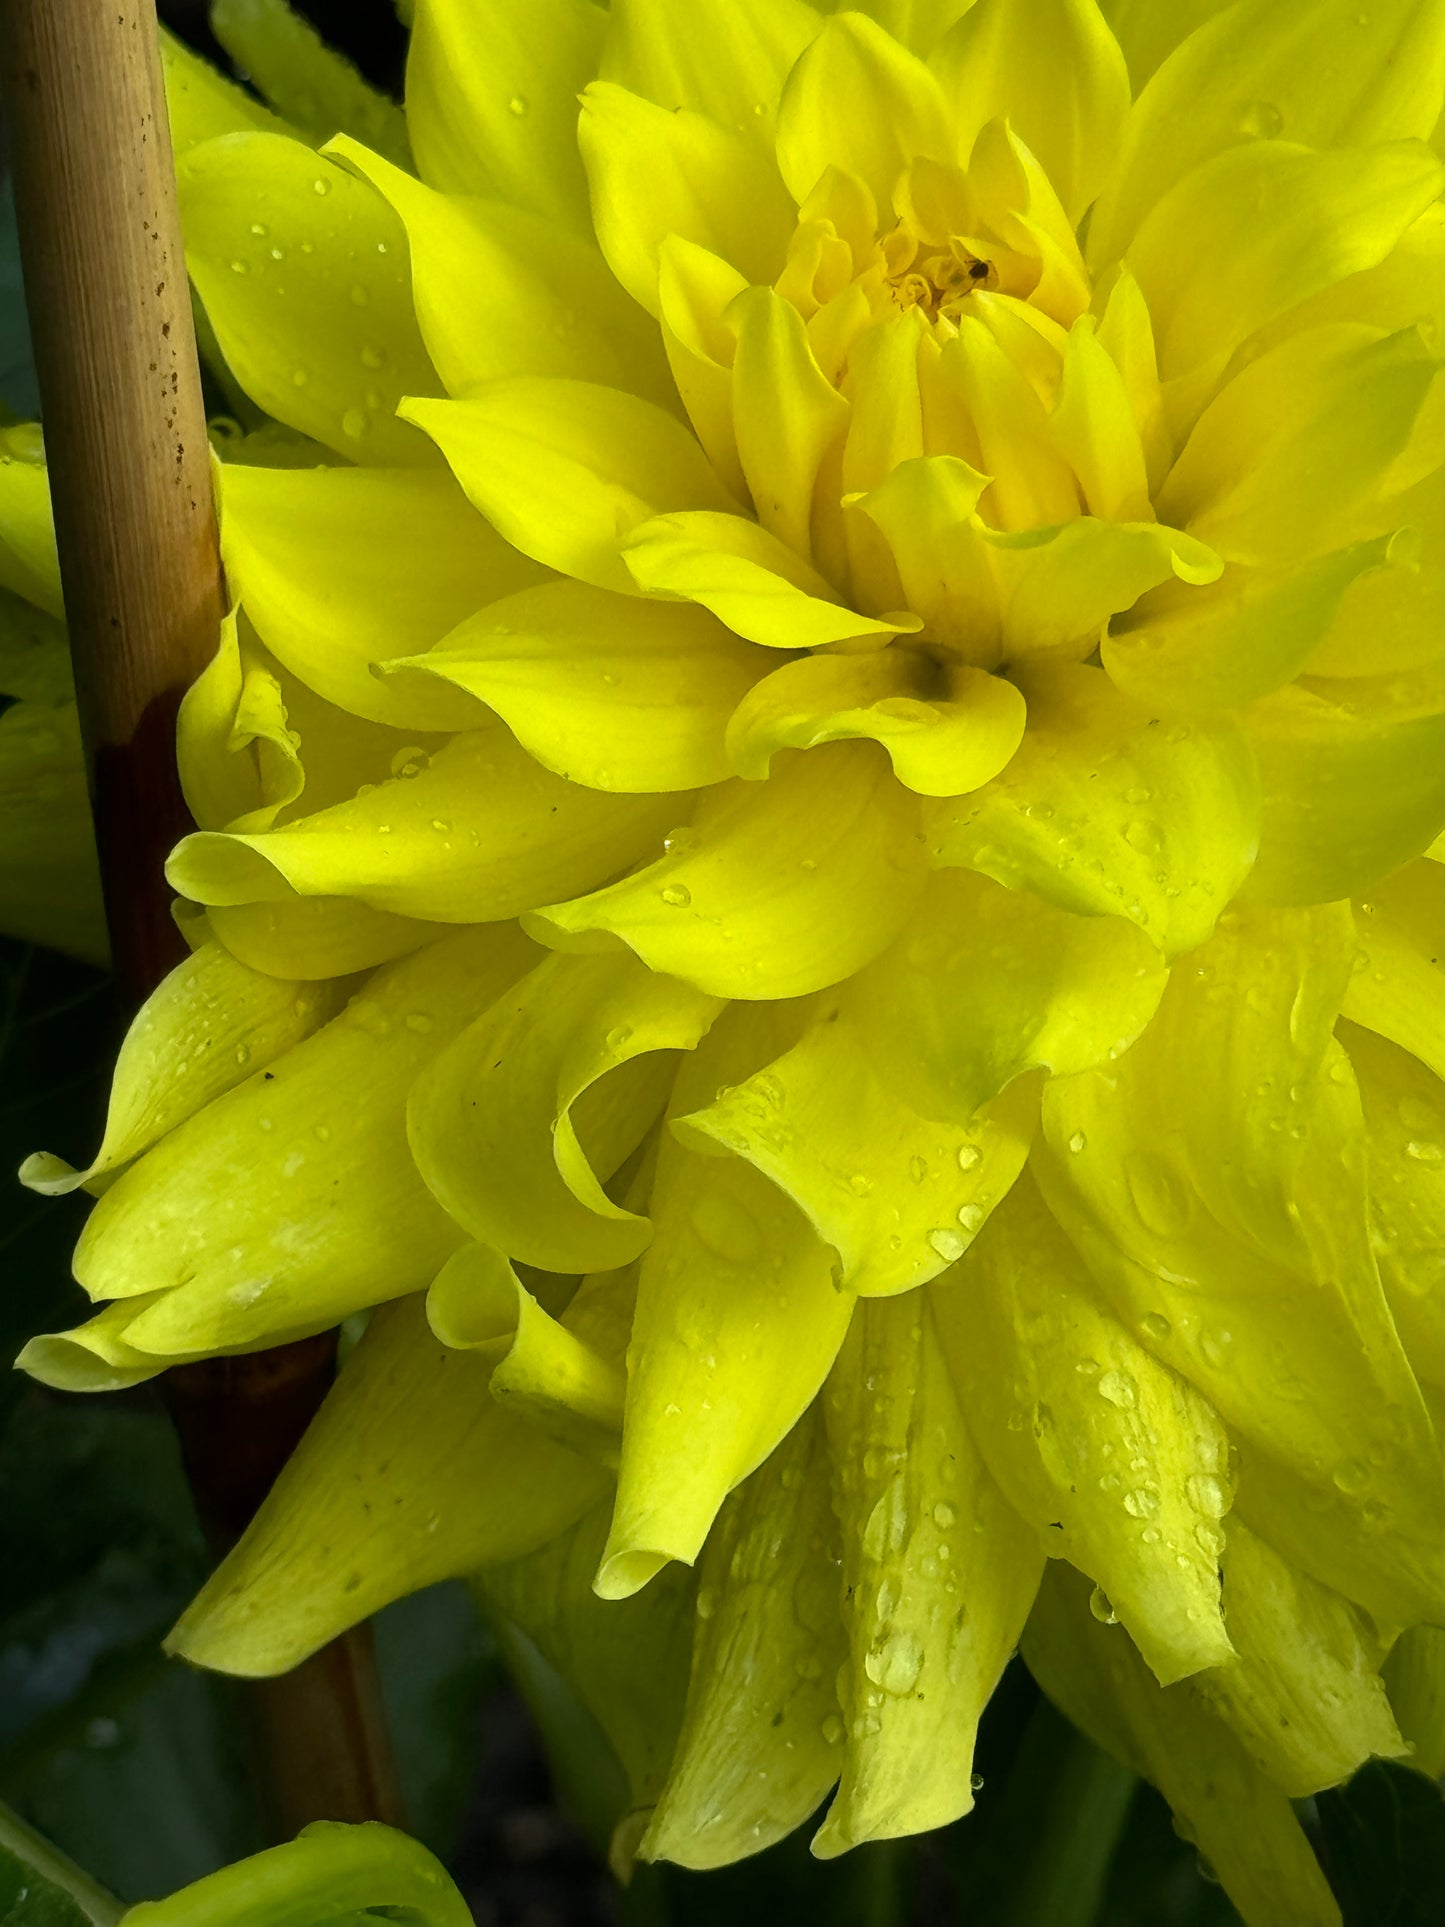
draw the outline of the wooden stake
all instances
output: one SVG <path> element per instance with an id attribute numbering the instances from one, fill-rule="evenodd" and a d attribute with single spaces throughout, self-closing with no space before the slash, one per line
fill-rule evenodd
<path id="1" fill-rule="evenodd" d="M 185 952 L 171 916 L 163 859 L 190 824 L 179 788 L 173 740 L 179 698 L 215 650 L 223 600 L 209 454 L 152 0 L 0 0 L 0 67 L 61 570 L 113 952 L 121 993 L 132 1010 Z M 286 1677 L 250 1691 L 277 1827 L 287 1837 L 312 1818 L 395 1820 L 397 1805 L 366 1628 Z M 217 1545 L 234 1536 L 265 1493 L 330 1381 L 335 1342 L 324 1338 L 249 1357 L 174 1370 L 166 1376 L 199 1511 Z"/>

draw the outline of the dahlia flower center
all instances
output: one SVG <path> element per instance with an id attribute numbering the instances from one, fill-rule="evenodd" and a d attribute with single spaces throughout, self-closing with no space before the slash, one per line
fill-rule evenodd
<path id="1" fill-rule="evenodd" d="M 888 285 L 898 306 L 905 310 L 919 307 L 931 321 L 942 316 L 955 321 L 969 296 L 980 290 L 997 291 L 1000 277 L 993 264 L 974 253 L 963 240 L 953 238 L 946 249 L 923 252 L 910 241 L 911 258 L 907 267 L 889 276 Z"/>

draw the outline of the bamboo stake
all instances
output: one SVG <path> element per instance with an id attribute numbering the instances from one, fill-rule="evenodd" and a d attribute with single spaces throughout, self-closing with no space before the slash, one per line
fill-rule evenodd
<path id="1" fill-rule="evenodd" d="M 61 569 L 111 939 L 121 994 L 133 1009 L 183 953 L 162 874 L 166 852 L 189 827 L 176 769 L 173 731 L 180 696 L 214 651 L 224 601 L 207 439 L 160 66 L 154 0 L 0 0 L 0 68 Z M 366 1628 L 285 1677 L 246 1688 L 277 1827 L 287 1837 L 313 1818 L 395 1820 L 398 1809 Z M 168 1389 L 200 1515 L 217 1547 L 234 1538 L 269 1487 L 331 1379 L 334 1341 L 322 1339 L 169 1373 Z"/>

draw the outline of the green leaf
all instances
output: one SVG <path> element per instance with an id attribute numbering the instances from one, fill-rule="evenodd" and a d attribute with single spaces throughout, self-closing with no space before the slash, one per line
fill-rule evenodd
<path id="1" fill-rule="evenodd" d="M 9 1810 L 0 1806 L 0 1927 L 109 1927 L 120 1918 L 122 1905 Z"/>

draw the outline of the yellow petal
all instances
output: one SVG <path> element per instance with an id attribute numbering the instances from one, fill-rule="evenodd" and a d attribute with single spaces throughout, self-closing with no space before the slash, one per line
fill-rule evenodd
<path id="1" fill-rule="evenodd" d="M 1321 148 L 1410 138 L 1427 139 L 1435 126 L 1445 85 L 1445 39 L 1438 0 L 1387 0 L 1367 10 L 1348 0 L 1312 0 L 1312 4 L 1287 8 L 1258 3 L 1224 11 L 1177 47 L 1143 91 L 1126 128 L 1115 175 L 1092 215 L 1089 242 L 1090 259 L 1102 265 L 1120 256 L 1149 210 L 1187 171 L 1230 147 L 1265 136 Z M 1175 7 L 1156 8 L 1160 26 L 1174 32 L 1200 16 L 1199 0 L 1189 0 L 1189 15 L 1178 23 Z"/>
<path id="2" fill-rule="evenodd" d="M 229 584 L 271 652 L 315 692 L 355 714 L 419 729 L 449 729 L 474 719 L 475 707 L 440 684 L 404 696 L 371 674 L 372 662 L 425 650 L 477 608 L 538 581 L 543 572 L 486 528 L 448 475 L 338 469 L 298 471 L 228 465 L 221 471 L 222 553 Z"/>
<path id="3" fill-rule="evenodd" d="M 829 1858 L 862 1841 L 895 1837 L 948 1823 L 973 1808 L 971 1781 L 977 1722 L 1011 1656 L 1035 1596 L 1044 1562 L 1034 1536 L 1003 1499 L 972 1444 L 931 1315 L 938 1293 L 860 1307 L 823 1395 L 843 1551 L 843 1596 L 851 1659 L 839 1675 L 847 1735 L 839 1792 L 813 1845 L 814 1854 Z"/>
<path id="4" fill-rule="evenodd" d="M 586 232 L 588 196 L 576 144 L 577 96 L 596 71 L 606 18 L 589 0 L 493 0 L 481 31 L 473 0 L 418 0 L 407 65 L 406 106 L 409 132 L 422 179 L 445 192 L 495 197 Z"/>
<path id="5" fill-rule="evenodd" d="M 435 460 L 424 439 L 394 414 L 402 395 L 436 394 L 440 385 L 415 324 L 403 226 L 376 191 L 297 141 L 256 133 L 231 135 L 192 149 L 177 170 L 189 270 L 230 368 L 251 398 L 268 413 L 350 459 L 416 466 Z"/>
<path id="6" fill-rule="evenodd" d="M 517 375 L 574 377 L 629 390 L 670 406 L 670 384 L 654 331 L 617 284 L 596 246 L 529 210 L 500 201 L 440 194 L 346 136 L 332 142 L 327 153 L 371 183 L 401 218 L 409 247 L 416 313 L 422 336 L 447 392 L 461 395 L 487 380 Z"/>
<path id="7" fill-rule="evenodd" d="M 278 828 L 252 834 L 199 832 L 183 840 L 168 862 L 167 874 L 177 891 L 201 903 L 238 904 L 304 895 L 354 895 L 377 910 L 453 923 L 497 921 L 564 893 L 584 890 L 651 851 L 676 816 L 675 801 L 647 796 L 604 796 L 568 783 L 535 763 L 504 728 L 497 724 L 454 736 L 435 755 L 352 798 Z"/>
<path id="8" fill-rule="evenodd" d="M 366 82 L 349 60 L 326 45 L 314 27 L 283 0 L 215 0 L 210 12 L 211 29 L 231 59 L 270 104 L 318 142 L 343 129 L 405 166 L 410 158 L 404 114 L 396 104 Z"/>
<path id="9" fill-rule="evenodd" d="M 425 1285 L 464 1236 L 431 1197 L 414 1168 L 405 1140 L 405 1098 L 420 1068 L 527 965 L 529 948 L 511 928 L 460 934 L 380 971 L 331 1023 L 172 1131 L 114 1184 L 93 1210 L 75 1254 L 75 1275 L 94 1298 L 124 1297 L 172 1286 L 131 1328 L 128 1339 L 138 1347 L 165 1353 L 265 1342 L 270 1333 L 322 1328 L 356 1309 Z"/>
<path id="10" fill-rule="evenodd" d="M 1156 0 L 1100 0 L 1100 9 L 1125 52 L 1136 95 L 1166 57 L 1199 26 L 1229 4 L 1232 0 L 1172 0 L 1170 5 L 1162 8 Z"/>
<path id="11" fill-rule="evenodd" d="M 1071 469 L 1054 446 L 1044 406 L 1030 382 L 983 321 L 975 315 L 963 315 L 957 336 L 945 344 L 938 362 L 940 377 L 970 417 L 978 442 L 981 466 L 992 479 L 981 508 L 992 524 L 1007 530 L 1032 530 L 1066 522 L 1080 513 L 1079 491 Z"/>
<path id="12" fill-rule="evenodd" d="M 1244 368 L 1205 410 L 1156 502 L 1160 516 L 1187 528 L 1230 561 L 1263 566 L 1314 557 L 1391 526 L 1378 497 L 1392 465 L 1405 446 L 1438 366 L 1413 328 L 1385 338 L 1356 324 L 1339 324 L 1292 337 Z"/>
<path id="13" fill-rule="evenodd" d="M 1002 116 L 1039 159 L 1072 222 L 1077 222 L 1113 169 L 1130 104 L 1129 80 L 1123 53 L 1092 0 L 977 0 L 928 57 L 949 102 L 960 148 L 967 150 L 986 123 Z"/>
<path id="14" fill-rule="evenodd" d="M 765 777 L 778 750 L 852 738 L 871 738 L 885 747 L 897 778 L 912 791 L 929 796 L 951 796 L 980 787 L 1008 763 L 1025 735 L 1025 701 L 1013 684 L 968 666 L 937 664 L 924 655 L 899 648 L 865 655 L 809 656 L 787 665 L 758 682 L 737 706 L 727 729 L 727 745 L 734 769 L 751 780 Z"/>
<path id="15" fill-rule="evenodd" d="M 770 152 L 704 114 L 685 107 L 668 110 L 606 80 L 592 83 L 583 94 L 579 138 L 590 187 L 593 221 L 599 243 L 617 280 L 643 309 L 658 314 L 658 254 L 663 239 L 672 234 L 706 249 L 737 269 L 750 282 L 770 283 L 782 269 L 795 214 Z"/>
<path id="16" fill-rule="evenodd" d="M 1225 1536 L 1219 1523 L 1232 1499 L 1228 1436 L 1216 1412 L 1189 1384 L 1158 1363 L 1097 1300 L 1081 1264 L 1026 1176 L 1018 1183 L 959 1272 L 932 1292 L 934 1312 L 971 1427 L 989 1471 L 1050 1556 L 1066 1559 L 1096 1582 L 1157 1677 L 1165 1684 L 1230 1659 L 1233 1649 L 1220 1614 L 1219 1554 Z"/>
<path id="17" fill-rule="evenodd" d="M 1293 1798 L 1302 1798 L 1343 1781 L 1371 1756 L 1400 1757 L 1405 1751 L 1378 1669 L 1381 1641 L 1373 1626 L 1345 1600 L 1292 1567 L 1276 1550 L 1237 1521 L 1229 1522 L 1223 1560 L 1229 1627 L 1239 1653 L 1234 1664 L 1200 1675 L 1194 1683 L 1199 1696 L 1227 1722 L 1272 1783 Z"/>
<path id="18" fill-rule="evenodd" d="M 408 1105 L 409 1140 L 420 1171 L 438 1200 L 473 1235 L 528 1263 L 561 1273 L 611 1269 L 637 1257 L 649 1239 L 648 1221 L 613 1203 L 602 1188 L 636 1147 L 665 1104 L 676 1060 L 671 1053 L 693 1048 L 721 1008 L 715 1001 L 622 957 L 549 957 L 473 1023 L 416 1081 Z"/>
<path id="19" fill-rule="evenodd" d="M 1242 1745 L 1203 1703 L 1191 1682 L 1160 1689 L 1120 1628 L 1099 1622 L 1086 1605 L 1089 1584 L 1060 1563 L 1050 1567 L 1021 1645 L 1025 1661 L 1038 1682 L 1069 1719 L 1099 1745 L 1153 1782 L 1173 1809 L 1177 1826 L 1207 1859 L 1222 1887 L 1251 1927 L 1341 1927 L 1341 1915 L 1316 1858 L 1285 1794 L 1251 1761 Z"/>
<path id="20" fill-rule="evenodd" d="M 830 1253 L 782 1193 L 740 1159 L 704 1160 L 664 1133 L 649 1207 L 655 1238 L 643 1259 L 628 1367 L 628 1390 L 616 1510 L 596 1589 L 605 1598 L 628 1597 L 671 1560 L 695 1561 L 724 1497 L 771 1453 L 811 1403 L 842 1341 L 853 1301 L 832 1287 Z M 673 1108 L 683 1113 L 778 1052 L 789 1019 L 775 1007 L 761 1006 L 730 1013 L 680 1073 Z"/>
<path id="21" fill-rule="evenodd" d="M 192 818 L 203 829 L 269 829 L 279 811 L 300 796 L 305 780 L 280 684 L 254 649 L 242 651 L 234 611 L 223 618 L 218 653 L 182 697 L 177 726 L 177 759 L 183 792 Z"/>
<path id="22" fill-rule="evenodd" d="M 74 1393 L 125 1391 L 150 1380 L 172 1364 L 188 1362 L 186 1358 L 162 1357 L 136 1349 L 127 1342 L 126 1334 L 135 1317 L 148 1308 L 161 1294 L 146 1294 L 111 1305 L 77 1327 L 60 1333 L 37 1335 L 28 1340 L 15 1357 L 15 1367 L 51 1389 Z"/>
<path id="23" fill-rule="evenodd" d="M 736 345 L 734 333 L 724 317 L 730 302 L 748 286 L 740 273 L 717 256 L 676 235 L 664 236 L 658 251 L 658 297 L 662 339 L 677 392 L 714 469 L 740 503 L 747 498 L 747 487 L 738 456 L 732 401 L 732 366 Z"/>
<path id="24" fill-rule="evenodd" d="M 77 1171 L 47 1153 L 32 1154 L 21 1168 L 22 1183 L 48 1195 L 62 1195 L 80 1187 L 101 1190 L 100 1183 L 222 1094 L 256 1074 L 333 1018 L 344 1000 L 341 985 L 314 986 L 263 975 L 238 962 L 216 942 L 205 942 L 163 980 L 130 1024 L 116 1063 L 102 1143 L 88 1167 Z"/>
<path id="25" fill-rule="evenodd" d="M 689 1694 L 672 1770 L 639 1851 L 643 1860 L 667 1859 L 695 1868 L 719 1867 L 780 1840 L 813 1813 L 839 1773 L 842 1731 L 833 1679 L 846 1650 L 838 1611 L 841 1586 L 821 1415 L 807 1413 L 770 1458 L 723 1506 L 701 1556 Z"/>
<path id="26" fill-rule="evenodd" d="M 1111 1059 L 1126 1049 L 1150 1021 L 1167 974 L 1146 938 L 1120 919 L 1077 917 L 976 876 L 947 872 L 934 880 L 909 932 L 857 982 L 858 1006 L 870 1029 L 875 1067 L 925 1116 L 963 1121 L 1025 1071 L 1043 1066 L 1059 1076 Z"/>
<path id="27" fill-rule="evenodd" d="M 204 60 L 163 27 L 160 34 L 160 54 L 172 148 L 179 161 L 192 147 L 223 134 L 244 131 L 262 131 L 280 134 L 297 133 L 237 84 L 224 78 L 211 61 Z"/>
<path id="28" fill-rule="evenodd" d="M 798 650 L 835 642 L 914 632 L 922 626 L 918 617 L 902 613 L 879 619 L 863 615 L 840 603 L 826 580 L 804 560 L 759 525 L 734 514 L 702 512 L 659 516 L 636 527 L 624 546 L 624 560 L 636 586 L 646 592 L 699 602 L 739 635 L 764 646 Z"/>
<path id="29" fill-rule="evenodd" d="M 307 981 L 342 976 L 390 961 L 437 938 L 436 924 L 390 915 L 349 898 L 301 898 L 293 893 L 272 902 L 211 907 L 206 914 L 211 931 L 239 961 L 267 974 Z"/>
<path id="30" fill-rule="evenodd" d="M 420 1299 L 380 1309 L 245 1536 L 189 1607 L 168 1639 L 168 1649 L 198 1665 L 252 1677 L 285 1672 L 338 1633 L 392 1600 L 432 1583 L 516 1558 L 555 1537 L 598 1502 L 609 1485 L 608 1473 L 509 1414 L 488 1393 L 489 1367 L 480 1359 L 441 1345 L 428 1329 Z"/>
<path id="31" fill-rule="evenodd" d="M 1114 523 L 1144 522 L 1152 518 L 1144 429 L 1148 424 L 1137 419 L 1129 372 L 1116 361 L 1110 348 L 1119 346 L 1115 332 L 1103 338 L 1094 316 L 1081 315 L 1067 336 L 1059 396 L 1049 422 L 1051 437 L 1078 477 L 1086 509 L 1103 521 Z"/>
<path id="32" fill-rule="evenodd" d="M 108 944 L 86 777 L 86 764 L 75 703 L 19 701 L 0 714 L 0 929 L 13 938 L 54 948 L 103 968 L 108 960 Z"/>
<path id="33" fill-rule="evenodd" d="M 733 377 L 733 405 L 739 458 L 761 525 L 803 557 L 811 556 L 813 498 L 824 459 L 849 428 L 850 406 L 819 368 L 797 310 L 769 287 L 753 287 L 738 297 L 728 313 L 738 332 Z"/>
<path id="34" fill-rule="evenodd" d="M 1252 333 L 1307 298 L 1381 262 L 1440 191 L 1445 169 L 1424 142 L 1394 142 L 1369 148 L 1316 152 L 1286 141 L 1260 140 L 1228 149 L 1184 178 L 1158 203 L 1131 244 L 1126 259 L 1145 295 L 1153 320 L 1161 377 L 1170 381 L 1206 364 L 1221 373 L 1233 353 Z"/>
<path id="35" fill-rule="evenodd" d="M 635 584 L 620 552 L 626 536 L 652 516 L 674 510 L 733 508 L 735 504 L 691 433 L 673 417 L 634 395 L 580 381 L 518 378 L 490 383 L 481 393 L 461 401 L 406 403 L 406 414 L 434 437 L 473 503 L 522 554 L 603 588 L 635 593 Z"/>
<path id="36" fill-rule="evenodd" d="M 1071 664 L 1015 671 L 1029 714 L 1022 747 L 1000 775 L 968 797 L 931 808 L 927 830 L 935 862 L 973 868 L 1012 889 L 1028 888 L 1063 909 L 1087 915 L 1121 916 L 1138 926 L 1170 958 L 1203 943 L 1250 870 L 1258 840 L 1259 785 L 1249 749 L 1229 721 L 1162 719 L 1120 693 L 1101 669 Z"/>
<path id="37" fill-rule="evenodd" d="M 63 620 L 64 612 L 48 480 L 38 423 L 21 423 L 0 431 L 0 558 L 0 586 L 42 610 L 52 618 Z"/>
<path id="38" fill-rule="evenodd" d="M 778 121 L 778 164 L 796 203 L 803 202 L 829 166 L 837 166 L 864 181 L 882 210 L 890 205 L 893 189 L 908 162 L 920 153 L 945 162 L 955 159 L 956 148 L 942 91 L 925 65 L 864 14 L 845 12 L 829 18 L 790 72 L 783 92 Z"/>
<path id="39" fill-rule="evenodd" d="M 695 0 L 685 15 L 665 0 L 619 0 L 612 9 L 602 61 L 602 76 L 665 108 L 689 108 L 705 114 L 725 128 L 762 141 L 771 140 L 779 94 L 789 69 L 821 25 L 819 14 L 802 0 Z"/>
<path id="40" fill-rule="evenodd" d="M 1358 946 L 1357 963 L 1343 995 L 1343 1016 L 1388 1038 L 1420 1060 L 1438 1078 L 1445 1078 L 1445 976 L 1440 967 L 1445 937 L 1445 877 L 1434 862 L 1416 862 L 1385 881 L 1358 906 L 1354 933 Z"/>
<path id="41" fill-rule="evenodd" d="M 1391 501 L 1391 520 L 1410 533 L 1390 555 L 1399 566 L 1362 575 L 1346 594 L 1332 628 L 1309 661 L 1310 672 L 1323 677 L 1386 676 L 1438 665 L 1445 654 L 1445 471 L 1445 466 Z"/>
<path id="42" fill-rule="evenodd" d="M 1426 850 L 1445 824 L 1445 689 L 1436 675 L 1428 675 L 1420 682 L 1358 679 L 1291 684 L 1256 703 L 1240 720 L 1259 767 L 1263 801 L 1259 857 L 1245 893 L 1256 901 L 1291 904 L 1327 901 L 1370 889 L 1383 876 Z"/>
<path id="43" fill-rule="evenodd" d="M 1212 710 L 1238 707 L 1292 679 L 1314 656 L 1352 596 L 1352 585 L 1383 573 L 1394 579 L 1407 571 L 1388 566 L 1402 549 L 1394 537 L 1382 537 L 1328 554 L 1303 567 L 1265 570 L 1233 565 L 1216 584 L 1203 587 L 1164 583 L 1110 625 L 1101 653 L 1104 667 L 1118 687 L 1137 701 L 1166 707 Z"/>
<path id="44" fill-rule="evenodd" d="M 1391 1704 L 1402 1734 L 1414 1747 L 1410 1763 L 1437 1780 L 1445 1771 L 1445 1628 L 1422 1626 L 1406 1630 L 1390 1654 L 1384 1668 Z"/>
<path id="45" fill-rule="evenodd" d="M 672 1122 L 681 1141 L 703 1152 L 726 1150 L 744 1158 L 776 1183 L 803 1211 L 818 1233 L 838 1254 L 839 1287 L 867 1296 L 888 1296 L 924 1284 L 958 1259 L 1019 1173 L 1034 1132 L 1037 1098 L 1031 1086 L 1018 1087 L 962 1124 L 934 1124 L 913 1113 L 878 1077 L 867 1050 L 869 1039 L 843 1007 L 828 998 L 798 1045 L 704 1107 Z"/>
<path id="46" fill-rule="evenodd" d="M 1445 1582 L 1445 1483 L 1432 1427 L 1384 1297 L 1367 1234 L 1363 1122 L 1349 1062 L 1331 1034 L 1355 951 L 1347 905 L 1311 911 L 1231 913 L 1209 945 L 1175 973 L 1146 1035 L 1108 1072 L 1055 1080 L 1044 1090 L 1044 1143 L 1032 1160 L 1044 1193 L 1114 1310 L 1164 1362 L 1194 1381 L 1259 1458 L 1260 1504 L 1247 1504 L 1244 1472 L 1238 1502 L 1250 1524 L 1266 1531 L 1297 1564 L 1364 1603 L 1391 1599 L 1394 1624 L 1422 1615 Z M 1367 1497 L 1389 1508 L 1392 1531 L 1379 1535 Z M 1295 1525 L 1290 1540 L 1272 1522 L 1287 1505 Z"/>
<path id="47" fill-rule="evenodd" d="M 732 783 L 705 793 L 686 832 L 676 833 L 657 862 L 589 896 L 539 909 L 526 920 L 538 939 L 560 949 L 598 950 L 626 944 L 651 968 L 677 976 L 712 995 L 756 999 L 790 998 L 839 981 L 869 961 L 892 939 L 916 903 L 924 879 L 914 800 L 896 784 L 884 759 L 865 745 L 838 744 L 791 756 L 765 784 Z"/>
<path id="48" fill-rule="evenodd" d="M 438 678 L 470 693 L 502 717 L 532 757 L 561 776 L 599 790 L 659 792 L 705 787 L 732 773 L 724 741 L 729 715 L 777 659 L 735 637 L 701 607 L 643 601 L 567 581 L 544 585 L 497 602 L 462 624 L 429 653 L 386 665 L 389 677 Z"/>

